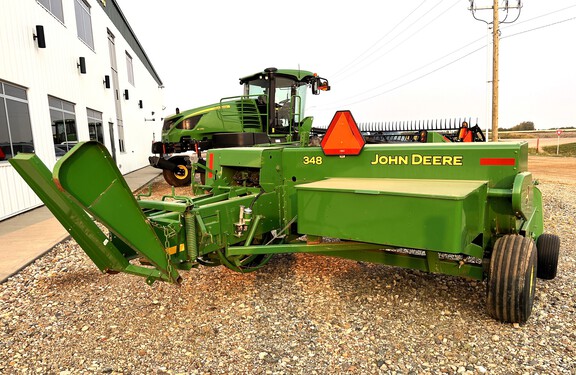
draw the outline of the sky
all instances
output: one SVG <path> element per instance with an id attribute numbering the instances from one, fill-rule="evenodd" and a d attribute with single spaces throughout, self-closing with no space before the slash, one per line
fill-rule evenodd
<path id="1" fill-rule="evenodd" d="M 472 14 L 468 0 L 411 0 L 388 2 L 367 1 L 301 0 L 282 1 L 252 0 L 191 1 L 187 0 L 144 1 L 140 0 L 116 0 L 164 84 L 165 117 L 175 112 L 175 108 L 188 109 L 218 102 L 223 97 L 240 95 L 243 91 L 237 79 L 270 68 L 310 70 L 329 80 L 332 89 L 317 96 L 308 95 L 306 116 L 314 116 L 314 126 L 328 125 L 336 110 L 350 110 L 357 122 L 412 121 L 453 118 L 471 118 L 483 128 L 492 126 L 492 31 L 484 21 L 492 22 L 492 9 L 478 9 Z M 576 0 L 524 0 L 521 8 L 500 12 L 500 19 L 509 23 L 500 24 L 499 65 L 499 127 L 508 128 L 531 120 L 537 129 L 552 129 L 576 125 Z M 475 8 L 491 8 L 492 0 L 475 0 Z M 508 4 L 515 7 L 518 1 L 510 0 Z"/>

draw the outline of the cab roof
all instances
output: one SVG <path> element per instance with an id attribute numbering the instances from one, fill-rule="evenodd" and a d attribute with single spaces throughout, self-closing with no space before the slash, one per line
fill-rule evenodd
<path id="1" fill-rule="evenodd" d="M 271 72 L 276 76 L 288 78 L 307 83 L 314 78 L 314 73 L 308 71 L 297 69 L 284 69 L 268 68 L 263 71 L 244 77 L 240 78 L 240 85 L 250 81 L 260 79 L 264 76 Z"/>

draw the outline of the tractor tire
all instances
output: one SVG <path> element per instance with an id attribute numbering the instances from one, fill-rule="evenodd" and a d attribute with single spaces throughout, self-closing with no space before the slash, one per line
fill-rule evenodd
<path id="1" fill-rule="evenodd" d="M 537 244 L 538 261 L 537 272 L 537 277 L 541 279 L 550 280 L 555 278 L 557 274 L 557 269 L 559 256 L 560 240 L 558 236 L 550 234 L 543 234 L 538 237 Z"/>
<path id="2" fill-rule="evenodd" d="M 170 185 L 176 187 L 189 186 L 191 183 L 191 174 L 183 158 L 178 158 L 176 159 L 170 159 L 168 160 L 176 164 L 177 164 L 179 171 L 176 173 L 170 170 L 163 170 L 163 176 L 166 182 Z"/>
<path id="3" fill-rule="evenodd" d="M 490 316 L 502 322 L 519 323 L 526 323 L 531 313 L 533 305 L 536 285 L 537 252 L 534 240 L 518 235 L 505 235 L 496 241 L 492 252 L 487 283 L 487 310 Z"/>

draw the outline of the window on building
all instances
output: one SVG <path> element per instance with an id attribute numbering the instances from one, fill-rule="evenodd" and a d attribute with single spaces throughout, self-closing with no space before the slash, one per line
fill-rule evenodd
<path id="1" fill-rule="evenodd" d="M 124 133 L 123 121 L 119 120 L 118 125 L 118 136 L 119 148 L 120 152 L 125 152 Z"/>
<path id="2" fill-rule="evenodd" d="M 64 23 L 62 0 L 36 0 L 53 15 L 63 23 Z"/>
<path id="3" fill-rule="evenodd" d="M 133 62 L 132 57 L 126 51 L 126 60 L 128 79 L 129 83 L 133 85 L 134 87 L 134 79 Z"/>
<path id="4" fill-rule="evenodd" d="M 74 104 L 54 97 L 48 96 L 49 106 L 52 127 L 53 141 L 55 146 L 57 155 L 63 149 L 65 153 L 74 146 L 78 141 Z"/>
<path id="5" fill-rule="evenodd" d="M 78 37 L 91 48 L 94 49 L 94 45 L 93 38 L 91 17 L 90 10 L 90 6 L 83 0 L 75 0 L 75 11 Z"/>
<path id="6" fill-rule="evenodd" d="M 102 123 L 102 113 L 87 108 L 87 114 L 89 133 L 90 140 L 94 140 L 104 144 L 103 128 Z"/>
<path id="7" fill-rule="evenodd" d="M 8 160 L 19 152 L 34 152 L 34 146 L 26 90 L 22 88 L 6 83 L 0 81 L 0 161 Z"/>

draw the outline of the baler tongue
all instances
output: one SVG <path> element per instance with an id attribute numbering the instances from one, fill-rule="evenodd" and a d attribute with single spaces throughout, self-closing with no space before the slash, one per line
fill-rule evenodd
<path id="1" fill-rule="evenodd" d="M 44 165 L 35 155 L 18 155 L 10 161 L 45 204 L 103 272 L 124 272 L 146 277 L 149 284 L 158 279 L 178 283 L 181 279 L 177 271 L 173 268 L 165 249 L 142 211 L 114 161 L 104 146 L 96 142 L 85 142 L 77 145 L 56 163 L 51 181 L 48 169 Z M 155 269 L 131 264 L 120 249 L 113 244 L 85 212 L 91 214 L 134 251 L 148 260 Z"/>

